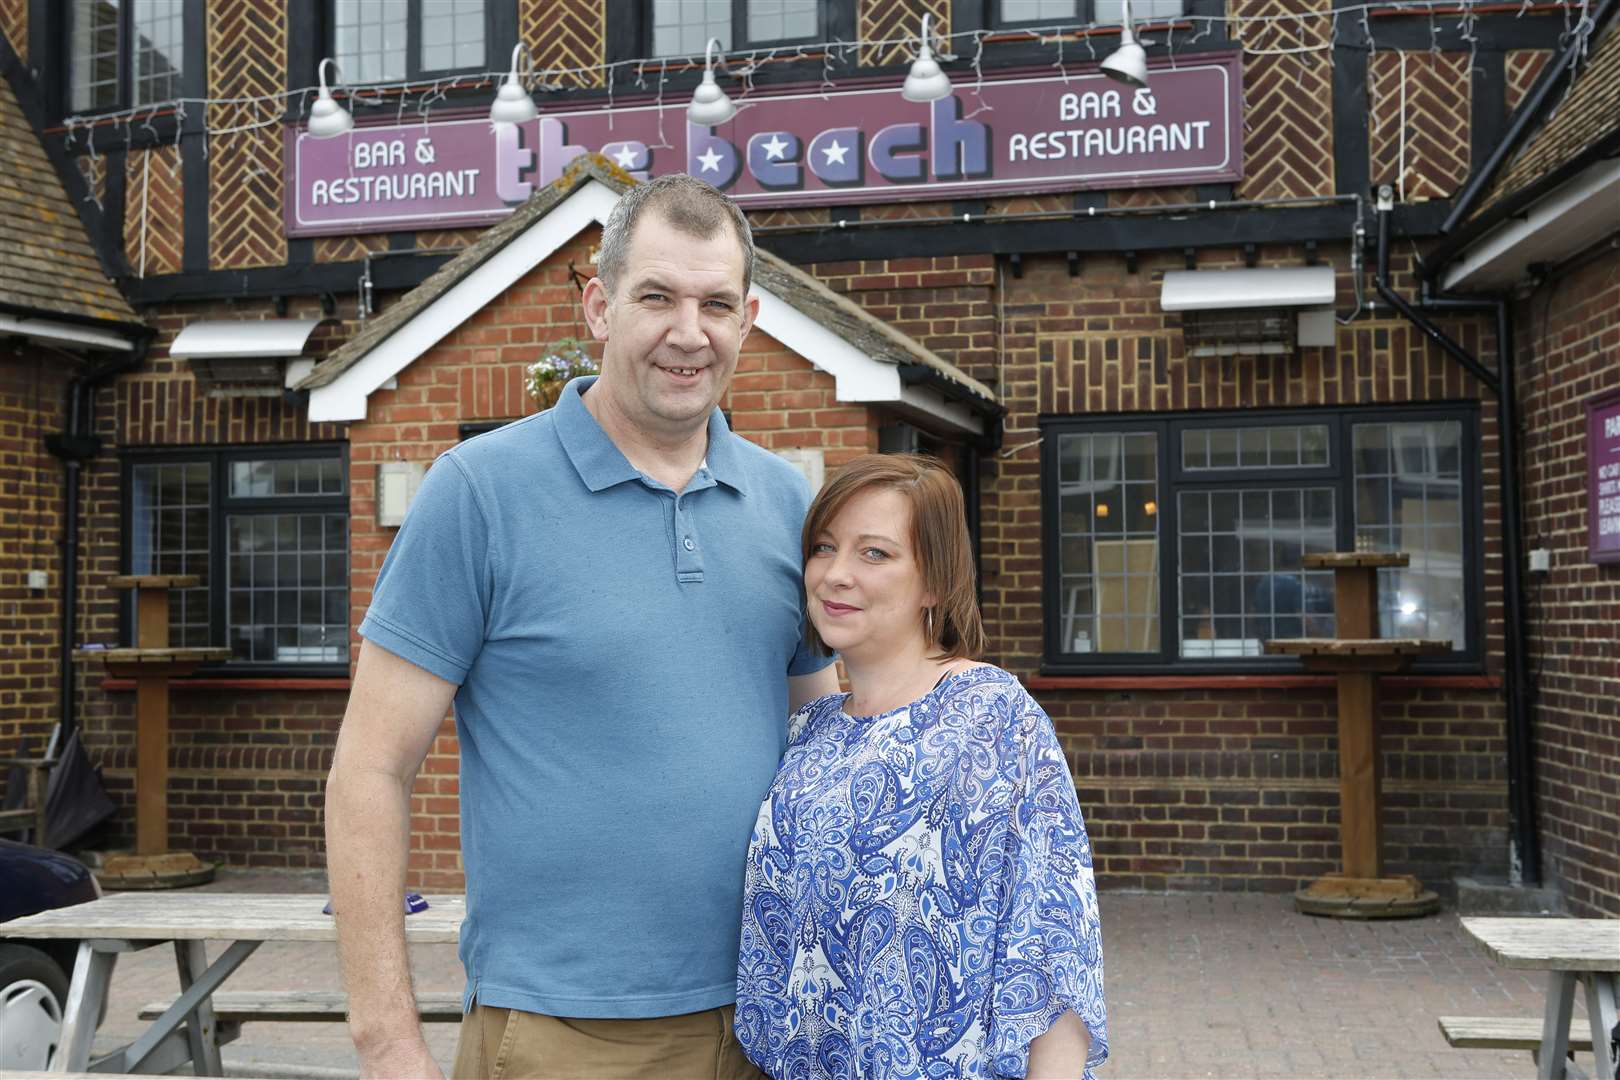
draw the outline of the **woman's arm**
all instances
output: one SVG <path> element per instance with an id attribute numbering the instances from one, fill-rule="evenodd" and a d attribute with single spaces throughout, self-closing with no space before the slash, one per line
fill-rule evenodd
<path id="1" fill-rule="evenodd" d="M 1077 1080 L 1083 1075 L 1090 1042 L 1089 1032 L 1077 1014 L 1072 1011 L 1066 1011 L 1058 1017 L 1047 1031 L 1033 1040 L 1029 1046 L 1027 1080 Z"/>

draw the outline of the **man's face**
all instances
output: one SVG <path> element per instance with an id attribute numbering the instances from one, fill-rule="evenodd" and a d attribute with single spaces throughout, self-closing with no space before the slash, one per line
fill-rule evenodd
<path id="1" fill-rule="evenodd" d="M 611 293 L 598 278 L 586 285 L 584 300 L 587 320 L 595 337 L 605 343 L 602 375 L 592 392 L 606 390 L 616 413 L 649 434 L 683 438 L 706 425 L 709 414 L 722 397 L 735 370 L 740 348 L 757 314 L 758 300 L 745 296 L 743 251 L 729 223 L 712 237 L 703 240 L 676 229 L 653 206 L 643 214 L 635 227 L 616 289 Z"/>

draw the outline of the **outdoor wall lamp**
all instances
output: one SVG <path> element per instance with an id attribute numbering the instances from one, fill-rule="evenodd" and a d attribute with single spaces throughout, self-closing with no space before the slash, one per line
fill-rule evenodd
<path id="1" fill-rule="evenodd" d="M 522 85 L 519 73 L 520 56 L 529 56 L 524 45 L 520 43 L 513 47 L 510 71 L 499 89 L 490 109 L 490 122 L 496 124 L 504 123 L 521 124 L 534 120 L 538 115 L 538 110 L 531 96 Z M 529 67 L 533 70 L 533 62 L 530 56 Z"/>
<path id="2" fill-rule="evenodd" d="M 311 137 L 327 138 L 343 134 L 353 129 L 354 123 L 352 115 L 335 101 L 327 84 L 325 70 L 327 65 L 331 65 L 336 73 L 337 67 L 332 58 L 323 58 L 318 67 L 319 90 L 317 100 L 311 108 L 306 130 Z"/>
<path id="3" fill-rule="evenodd" d="M 727 95 L 715 82 L 713 71 L 713 54 L 720 44 L 717 38 L 710 38 L 706 45 L 705 56 L 705 70 L 701 83 L 695 90 L 687 111 L 689 122 L 707 127 L 723 124 L 735 116 L 737 108 Z"/>
<path id="4" fill-rule="evenodd" d="M 1100 67 L 1104 74 L 1126 85 L 1137 88 L 1146 88 L 1148 81 L 1145 50 L 1139 42 L 1133 29 L 1129 0 L 1123 0 L 1123 9 L 1121 23 L 1121 45 L 1104 60 Z"/>
<path id="5" fill-rule="evenodd" d="M 951 94 L 951 83 L 935 58 L 930 43 L 929 27 L 930 15 L 926 12 L 922 18 L 922 26 L 918 53 L 903 84 L 902 95 L 906 100 L 916 102 L 929 102 L 943 98 Z"/>

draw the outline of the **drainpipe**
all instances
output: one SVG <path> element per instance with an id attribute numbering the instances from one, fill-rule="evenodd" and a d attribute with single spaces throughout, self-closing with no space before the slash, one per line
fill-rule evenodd
<path id="1" fill-rule="evenodd" d="M 1502 509 L 1505 669 L 1510 827 L 1510 883 L 1538 887 L 1541 879 L 1538 839 L 1535 826 L 1534 781 L 1525 608 L 1522 572 L 1523 555 L 1519 485 L 1519 456 L 1512 325 L 1508 302 L 1503 298 L 1455 299 L 1430 297 L 1426 287 L 1416 307 L 1394 292 L 1389 284 L 1388 233 L 1394 191 L 1387 185 L 1380 187 L 1377 202 L 1378 230 L 1377 291 L 1391 306 L 1452 357 L 1496 396 L 1500 446 L 1499 497 Z M 1494 374 L 1426 317 L 1422 311 L 1487 312 L 1494 314 L 1499 374 Z"/>
<path id="2" fill-rule="evenodd" d="M 55 745 L 61 746 L 76 728 L 75 672 L 73 662 L 78 581 L 79 507 L 83 464 L 99 452 L 102 444 L 94 432 L 93 408 L 95 392 L 108 381 L 139 366 L 146 356 L 151 338 L 150 332 L 137 341 L 129 353 L 81 372 L 70 381 L 66 393 L 63 431 L 45 436 L 46 449 L 64 463 L 63 511 L 64 525 L 61 552 L 60 612 L 58 658 L 60 710 Z"/>

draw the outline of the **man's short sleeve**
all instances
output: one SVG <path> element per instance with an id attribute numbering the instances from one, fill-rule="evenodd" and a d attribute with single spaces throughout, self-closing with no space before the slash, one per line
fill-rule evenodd
<path id="1" fill-rule="evenodd" d="M 441 456 L 429 470 L 378 574 L 370 606 L 358 632 L 367 640 L 448 681 L 461 685 L 483 645 L 492 589 L 487 520 L 463 466 L 451 453 Z"/>

